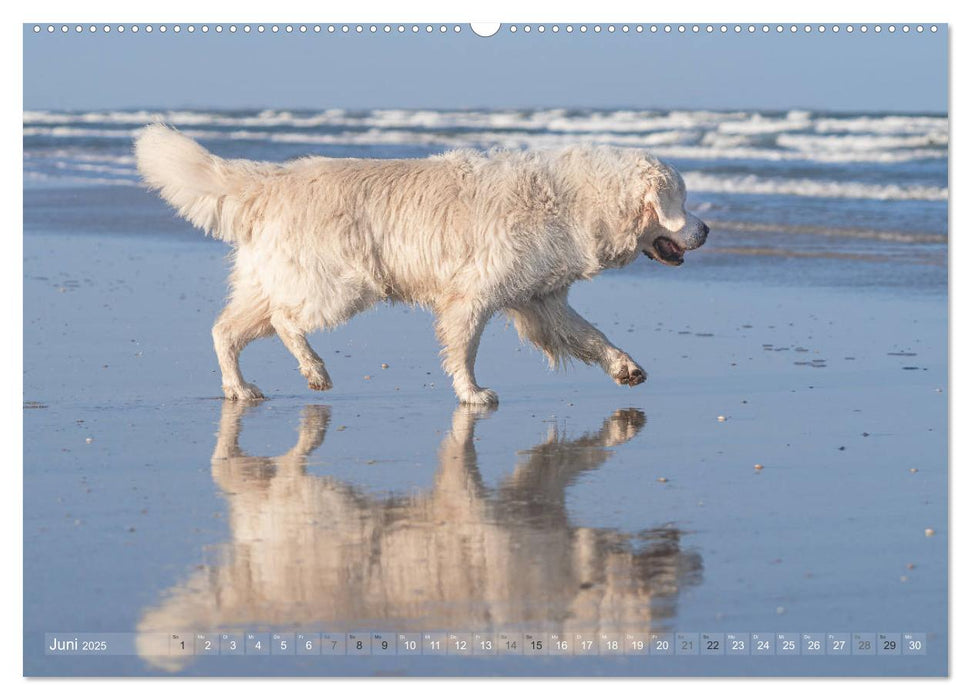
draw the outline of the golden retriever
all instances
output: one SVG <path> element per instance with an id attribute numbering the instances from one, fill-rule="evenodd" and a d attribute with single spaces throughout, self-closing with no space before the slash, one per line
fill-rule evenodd
<path id="1" fill-rule="evenodd" d="M 137 164 L 144 181 L 194 225 L 236 247 L 230 300 L 212 330 L 227 399 L 259 399 L 263 393 L 242 378 L 237 357 L 250 340 L 276 333 L 296 359 L 311 389 L 326 390 L 333 385 L 323 362 L 306 341 L 307 332 L 337 326 L 381 300 L 405 301 L 434 311 L 445 365 L 461 403 L 495 404 L 496 393 L 477 384 L 473 369 L 480 337 L 489 318 L 500 311 L 511 316 L 521 336 L 541 348 L 554 366 L 570 357 L 601 366 L 618 384 L 633 386 L 646 380 L 646 371 L 567 304 L 570 284 L 634 261 L 640 252 L 664 264 L 681 265 L 685 251 L 702 246 L 710 229 L 684 209 L 684 181 L 674 169 L 643 152 L 609 147 L 578 147 L 542 152 L 457 150 L 426 159 L 340 159 L 308 157 L 281 164 L 219 158 L 174 129 L 157 123 L 142 130 L 134 141 Z"/>

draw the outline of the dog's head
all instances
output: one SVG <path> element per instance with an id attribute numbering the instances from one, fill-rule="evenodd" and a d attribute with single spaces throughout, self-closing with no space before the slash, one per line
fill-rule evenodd
<path id="1" fill-rule="evenodd" d="M 642 205 L 641 217 L 638 223 L 637 248 L 653 260 L 672 266 L 682 265 L 686 251 L 698 248 L 705 243 L 710 228 L 700 219 L 685 211 L 686 190 L 682 177 L 675 169 L 653 158 L 644 156 L 640 164 L 640 169 L 647 186 Z"/>

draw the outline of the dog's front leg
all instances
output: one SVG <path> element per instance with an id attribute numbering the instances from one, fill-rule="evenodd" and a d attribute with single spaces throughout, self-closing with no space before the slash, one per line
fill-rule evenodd
<path id="1" fill-rule="evenodd" d="M 491 314 L 484 310 L 475 308 L 463 302 L 453 302 L 438 311 L 436 330 L 443 347 L 443 365 L 446 372 L 452 377 L 455 393 L 462 403 L 474 405 L 493 405 L 498 403 L 498 397 L 495 392 L 477 385 L 474 373 L 474 365 L 482 332 Z"/>
<path id="2" fill-rule="evenodd" d="M 597 329 L 570 306 L 565 291 L 534 299 L 509 310 L 521 337 L 533 343 L 545 353 L 554 368 L 570 355 L 588 364 L 599 364 L 617 384 L 634 386 L 646 380 L 647 374 L 628 354 L 615 346 Z"/>

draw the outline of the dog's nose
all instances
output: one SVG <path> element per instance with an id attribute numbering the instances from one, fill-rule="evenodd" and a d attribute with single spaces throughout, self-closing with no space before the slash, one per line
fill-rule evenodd
<path id="1" fill-rule="evenodd" d="M 710 228 L 709 227 L 706 223 L 702 222 L 702 231 L 704 236 L 707 237 L 710 232 Z"/>

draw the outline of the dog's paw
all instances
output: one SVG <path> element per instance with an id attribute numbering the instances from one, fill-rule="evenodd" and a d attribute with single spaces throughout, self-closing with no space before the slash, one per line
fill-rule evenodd
<path id="1" fill-rule="evenodd" d="M 642 383 L 647 380 L 647 374 L 633 359 L 626 355 L 622 355 L 617 361 L 611 375 L 615 382 L 620 385 L 627 385 L 632 387 Z"/>
<path id="2" fill-rule="evenodd" d="M 646 423 L 646 417 L 643 412 L 635 408 L 619 409 L 606 421 L 604 426 L 605 446 L 612 446 L 624 443 L 633 438 L 643 427 Z"/>
<path id="3" fill-rule="evenodd" d="M 245 382 L 240 385 L 223 386 L 224 396 L 230 400 L 260 400 L 265 399 L 264 394 L 255 385 Z"/>
<path id="4" fill-rule="evenodd" d="M 307 380 L 309 389 L 317 391 L 325 391 L 333 388 L 333 383 L 324 366 L 316 367 L 310 368 L 301 372 Z"/>
<path id="5" fill-rule="evenodd" d="M 462 393 L 459 397 L 461 403 L 473 406 L 496 406 L 499 402 L 498 396 L 494 391 L 484 388 L 475 388 Z"/>

